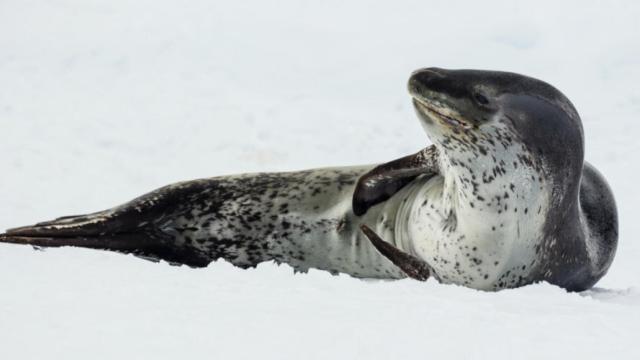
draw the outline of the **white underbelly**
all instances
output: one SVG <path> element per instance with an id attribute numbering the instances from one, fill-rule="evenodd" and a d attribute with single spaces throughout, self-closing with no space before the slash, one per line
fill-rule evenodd
<path id="1" fill-rule="evenodd" d="M 442 282 L 457 284 L 478 289 L 491 290 L 508 287 L 520 281 L 528 274 L 535 259 L 535 245 L 538 240 L 542 222 L 539 216 L 514 212 L 495 212 L 453 204 L 453 211 L 447 210 L 452 208 L 443 195 L 444 181 L 443 177 L 433 177 L 415 190 L 415 202 L 402 211 L 408 212 L 406 228 L 403 232 L 403 244 L 406 249 L 410 249 L 432 267 L 435 277 Z"/>

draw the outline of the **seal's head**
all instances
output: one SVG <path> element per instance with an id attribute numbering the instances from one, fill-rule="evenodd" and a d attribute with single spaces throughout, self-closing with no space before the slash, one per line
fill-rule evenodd
<path id="1" fill-rule="evenodd" d="M 538 164 L 557 169 L 566 169 L 566 173 L 574 174 L 571 178 L 577 182 L 583 163 L 583 138 L 581 122 L 576 110 L 567 98 L 559 91 L 545 82 L 525 76 L 508 72 L 473 70 L 449 70 L 437 68 L 424 68 L 414 72 L 409 79 L 408 86 L 415 109 L 428 135 L 445 156 L 470 154 L 474 157 L 512 151 L 531 154 Z"/>
<path id="2" fill-rule="evenodd" d="M 435 68 L 426 68 L 414 72 L 409 80 L 408 87 L 413 100 L 413 104 L 420 119 L 431 136 L 443 132 L 471 130 L 489 122 L 499 110 L 499 105 L 496 98 L 496 91 L 484 81 L 487 76 L 481 76 L 483 72 L 464 70 L 447 70 Z"/>

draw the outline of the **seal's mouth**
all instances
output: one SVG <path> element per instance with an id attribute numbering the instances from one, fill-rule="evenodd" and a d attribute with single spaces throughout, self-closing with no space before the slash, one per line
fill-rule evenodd
<path id="1" fill-rule="evenodd" d="M 471 129 L 473 126 L 449 110 L 442 108 L 438 108 L 428 102 L 421 99 L 417 97 L 413 97 L 412 101 L 414 106 L 418 109 L 432 118 L 437 119 L 441 122 L 452 127 L 456 128 Z"/>

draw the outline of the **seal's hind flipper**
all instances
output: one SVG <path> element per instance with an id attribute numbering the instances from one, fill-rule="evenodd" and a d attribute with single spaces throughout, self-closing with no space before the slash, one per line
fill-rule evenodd
<path id="1" fill-rule="evenodd" d="M 144 220 L 144 213 L 134 217 L 130 211 L 121 211 L 107 210 L 102 212 L 86 215 L 66 217 L 33 225 L 10 229 L 4 234 L 0 234 L 0 243 L 7 243 L 29 245 L 40 247 L 56 247 L 71 246 L 112 251 L 135 255 L 145 259 L 155 261 L 164 260 L 172 264 L 182 264 L 194 267 L 206 267 L 212 260 L 192 247 L 181 246 L 175 243 L 174 239 L 158 230 L 152 223 Z M 125 205 L 123 210 L 127 209 L 131 206 Z"/>
<path id="2" fill-rule="evenodd" d="M 146 233 L 126 234 L 109 234 L 83 237 L 77 236 L 64 237 L 46 236 L 24 236 L 7 234 L 0 234 L 0 243 L 6 243 L 26 245 L 31 245 L 35 247 L 57 247 L 70 246 L 111 251 L 128 254 L 132 254 L 147 260 L 156 261 L 163 260 L 173 265 L 186 265 L 192 267 L 205 267 L 211 262 L 209 258 L 191 249 L 187 248 L 172 246 L 170 242 L 164 241 Z"/>
<path id="3" fill-rule="evenodd" d="M 211 183 L 204 180 L 197 180 L 191 182 L 174 184 L 154 191 L 115 208 L 86 215 L 68 216 L 27 226 L 7 230 L 6 234 L 0 234 L 0 242 L 47 247 L 73 246 L 114 251 L 124 253 L 130 253 L 150 260 L 164 260 L 174 264 L 183 264 L 195 267 L 207 266 L 212 259 L 193 247 L 177 242 L 173 236 L 162 231 L 162 226 L 189 209 L 188 204 L 202 194 Z"/>
<path id="4" fill-rule="evenodd" d="M 7 230 L 7 235 L 34 237 L 41 237 L 48 236 L 59 237 L 78 236 L 95 235 L 103 233 L 110 233 L 120 232 L 124 230 L 117 220 L 114 220 L 114 211 L 107 210 L 98 213 L 83 215 L 61 217 L 54 220 L 42 222 L 32 225 L 15 228 Z"/>
<path id="5" fill-rule="evenodd" d="M 400 268 L 408 277 L 421 281 L 427 281 L 431 274 L 429 265 L 424 261 L 401 250 L 380 238 L 377 234 L 366 225 L 361 225 L 361 229 L 377 250 L 394 264 Z"/>
<path id="6" fill-rule="evenodd" d="M 197 200 L 216 188 L 217 183 L 216 179 L 204 179 L 173 184 L 163 187 L 134 199 L 122 205 L 106 210 L 84 215 L 66 216 L 32 225 L 7 230 L 7 234 L 21 236 L 50 236 L 54 237 L 83 236 L 90 236 L 121 233 L 136 233 L 146 229 L 152 228 L 165 221 L 190 211 L 189 204 Z"/>
<path id="7" fill-rule="evenodd" d="M 55 247 L 72 246 L 117 251 L 127 253 L 133 253 L 138 248 L 144 247 L 145 237 L 135 234 L 100 235 L 91 237 L 67 236 L 48 236 L 36 235 L 32 236 L 20 235 L 14 235 L 10 233 L 0 234 L 0 242 L 16 244 L 29 245 L 40 247 Z"/>
<path id="8" fill-rule="evenodd" d="M 354 214 L 358 216 L 365 214 L 369 208 L 388 199 L 418 176 L 423 175 L 433 176 L 438 173 L 438 156 L 437 149 L 432 145 L 415 154 L 404 157 L 378 166 L 360 177 L 353 194 L 352 205 Z"/>

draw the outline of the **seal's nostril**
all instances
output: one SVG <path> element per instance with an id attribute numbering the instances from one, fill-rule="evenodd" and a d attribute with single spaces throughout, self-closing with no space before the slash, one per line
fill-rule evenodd
<path id="1" fill-rule="evenodd" d="M 409 80 L 407 86 L 409 92 L 412 93 L 418 93 L 421 91 L 421 87 L 418 81 L 413 75 L 409 78 Z"/>
<path id="2" fill-rule="evenodd" d="M 430 79 L 437 78 L 442 78 L 446 75 L 444 75 L 444 70 L 442 69 L 436 68 L 430 67 L 432 68 L 425 68 L 419 69 L 413 72 L 411 76 L 413 79 L 413 77 L 426 80 L 427 79 L 432 78 Z"/>
<path id="3" fill-rule="evenodd" d="M 434 75 L 432 73 L 428 72 L 422 72 L 415 75 L 415 77 L 416 81 L 422 84 L 426 84 L 433 80 L 434 79 Z"/>
<path id="4" fill-rule="evenodd" d="M 430 88 L 432 83 L 433 84 L 444 78 L 444 75 L 435 68 L 424 68 L 413 72 L 410 78 L 409 82 L 410 86 L 410 90 L 420 92 L 425 90 L 425 88 Z"/>

